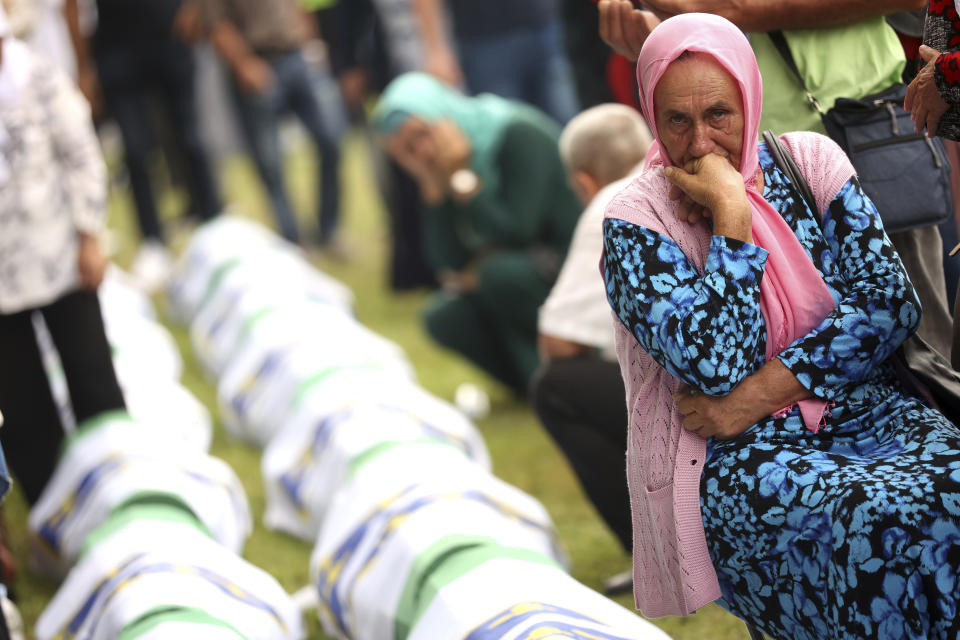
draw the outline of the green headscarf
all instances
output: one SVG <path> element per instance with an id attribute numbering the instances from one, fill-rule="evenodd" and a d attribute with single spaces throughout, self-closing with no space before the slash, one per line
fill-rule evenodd
<path id="1" fill-rule="evenodd" d="M 492 94 L 483 94 L 470 98 L 428 74 L 414 72 L 399 76 L 388 85 L 373 111 L 371 118 L 374 130 L 380 134 L 389 135 L 396 131 L 407 118 L 415 116 L 429 123 L 447 118 L 456 123 L 470 141 L 472 149 L 471 166 L 486 187 L 496 187 L 498 176 L 496 169 L 496 158 L 505 132 L 512 119 L 522 112 L 522 106 Z"/>

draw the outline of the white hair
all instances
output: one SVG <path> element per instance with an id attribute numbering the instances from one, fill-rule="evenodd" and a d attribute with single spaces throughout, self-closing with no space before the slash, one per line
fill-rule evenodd
<path id="1" fill-rule="evenodd" d="M 603 186 L 624 177 L 644 159 L 652 141 L 651 134 L 641 115 L 636 110 L 625 105 L 609 103 L 596 106 L 586 110 L 574 117 L 563 130 L 559 142 L 560 155 L 569 173 L 585 171 Z"/>

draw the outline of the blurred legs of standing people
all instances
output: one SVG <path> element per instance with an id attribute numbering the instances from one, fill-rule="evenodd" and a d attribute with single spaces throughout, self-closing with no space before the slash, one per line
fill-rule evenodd
<path id="1" fill-rule="evenodd" d="M 34 308 L 8 314 L 0 314 L 0 403 L 6 423 L 0 431 L 0 441 L 8 457 L 9 465 L 18 481 L 29 505 L 36 502 L 54 471 L 64 433 L 38 347 L 31 318 Z M 96 291 L 76 290 L 40 309 L 61 359 L 76 420 L 80 423 L 107 411 L 124 409 L 125 405 L 114 371 Z"/>
<path id="2" fill-rule="evenodd" d="M 321 247 L 337 250 L 340 225 L 340 207 L 342 187 L 340 173 L 343 139 L 349 129 L 350 123 L 345 102 L 339 85 L 333 74 L 329 58 L 329 51 L 322 40 L 313 40 L 305 45 L 303 53 L 307 61 L 321 120 L 320 125 L 323 143 L 315 142 L 318 146 L 322 189 L 317 213 L 319 225 L 317 241 Z"/>
<path id="3" fill-rule="evenodd" d="M 381 0 L 375 3 L 365 0 L 350 0 L 339 3 L 318 19 L 322 34 L 330 49 L 331 64 L 344 89 L 343 96 L 353 118 L 361 123 L 364 117 L 363 103 L 367 90 L 380 91 L 398 70 L 410 70 L 423 54 L 409 5 L 403 0 Z M 389 282 L 393 291 L 404 291 L 424 287 L 436 287 L 436 277 L 424 258 L 420 194 L 416 184 L 403 169 L 371 141 L 370 147 L 377 179 L 388 215 L 391 235 L 391 248 Z M 397 36 L 391 40 L 390 32 Z"/>
<path id="4" fill-rule="evenodd" d="M 475 94 L 489 92 L 505 97 L 519 99 L 539 107 L 562 124 L 570 120 L 579 110 L 571 66 L 567 57 L 561 24 L 554 22 L 543 27 L 518 29 L 489 37 L 460 37 L 456 44 L 468 89 Z"/>
<path id="5" fill-rule="evenodd" d="M 426 53 L 425 70 L 452 86 L 464 83 L 471 94 L 494 93 L 502 97 L 521 100 L 536 106 L 563 125 L 579 111 L 573 74 L 565 46 L 559 0 L 527 0 L 523 2 L 503 0 L 411 0 Z M 446 19 L 448 12 L 452 25 L 452 43 L 448 33 Z"/>
<path id="6" fill-rule="evenodd" d="M 282 235 L 291 242 L 299 242 L 296 219 L 284 183 L 283 157 L 279 136 L 279 116 L 285 110 L 291 110 L 303 124 L 318 149 L 320 193 L 318 211 L 320 245 L 328 242 L 336 231 L 339 215 L 340 195 L 339 172 L 340 148 L 336 136 L 329 131 L 315 92 L 315 85 L 309 68 L 299 49 L 271 56 L 264 56 L 275 76 L 275 83 L 263 94 L 250 93 L 243 90 L 234 79 L 231 84 L 240 124 L 254 160 L 267 189 Z"/>
<path id="7" fill-rule="evenodd" d="M 607 68 L 609 59 L 612 54 L 609 48 L 598 35 L 599 25 L 599 15 L 596 7 L 582 0 L 563 0 L 563 16 L 565 43 L 574 77 L 574 81 L 581 108 L 585 109 L 603 103 L 610 103 L 614 98 L 607 82 Z"/>
<path id="8" fill-rule="evenodd" d="M 169 118 L 185 169 L 183 173 L 190 200 L 187 216 L 203 221 L 210 219 L 222 210 L 222 205 L 216 180 L 200 134 L 195 84 L 195 66 L 192 49 L 172 38 L 166 41 L 152 43 L 149 47 L 107 46 L 98 48 L 95 55 L 106 106 L 119 128 L 123 139 L 125 160 L 144 244 L 133 266 L 133 273 L 150 292 L 164 283 L 170 267 L 170 258 L 165 246 L 164 235 L 159 218 L 156 193 L 151 181 L 151 158 L 158 145 L 152 131 L 148 106 L 149 97 L 157 97 Z"/>

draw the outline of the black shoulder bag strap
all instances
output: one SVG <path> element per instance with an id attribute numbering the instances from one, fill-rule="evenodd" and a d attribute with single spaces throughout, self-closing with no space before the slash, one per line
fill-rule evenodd
<path id="1" fill-rule="evenodd" d="M 770 130 L 765 130 L 762 135 L 763 139 L 772 155 L 775 163 L 786 175 L 792 185 L 807 204 L 812 212 L 819 217 L 820 213 L 817 206 L 816 199 L 809 185 L 789 151 L 783 145 L 779 137 Z"/>
<path id="2" fill-rule="evenodd" d="M 809 103 L 814 110 L 822 116 L 824 112 L 817 98 L 809 91 L 790 50 L 784 34 L 781 30 L 767 31 L 767 33 L 778 52 L 790 70 L 798 81 L 800 86 L 803 90 Z"/>

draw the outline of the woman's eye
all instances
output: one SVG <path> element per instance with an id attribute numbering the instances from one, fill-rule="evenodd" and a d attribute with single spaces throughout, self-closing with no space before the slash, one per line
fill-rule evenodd
<path id="1" fill-rule="evenodd" d="M 723 118 L 727 113 L 726 111 L 722 110 L 716 110 L 711 113 L 711 115 L 714 120 L 718 120 Z"/>
<path id="2" fill-rule="evenodd" d="M 675 125 L 679 125 L 683 124 L 686 120 L 685 116 L 679 115 L 672 115 L 670 118 L 670 123 Z"/>

